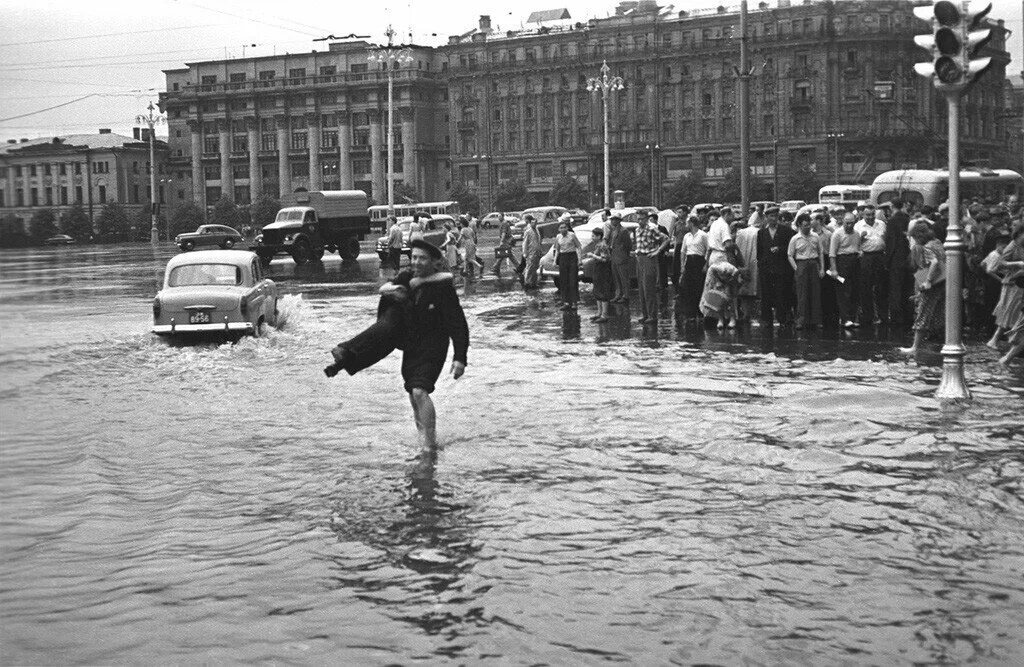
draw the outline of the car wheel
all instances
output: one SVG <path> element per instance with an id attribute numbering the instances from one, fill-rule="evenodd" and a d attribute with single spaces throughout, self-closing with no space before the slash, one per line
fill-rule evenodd
<path id="1" fill-rule="evenodd" d="M 233 247 L 235 242 L 233 239 L 229 238 L 223 242 L 223 246 L 222 247 L 226 249 L 229 249 Z"/>
<path id="2" fill-rule="evenodd" d="M 194 242 L 190 241 L 184 241 L 181 245 L 182 250 L 187 251 L 191 251 L 194 247 Z"/>
<path id="3" fill-rule="evenodd" d="M 359 240 L 354 237 L 350 237 L 344 240 L 343 240 L 338 249 L 339 254 L 344 261 L 352 261 L 357 259 L 360 253 L 360 247 Z"/>
<path id="4" fill-rule="evenodd" d="M 311 250 L 310 257 L 311 261 L 321 261 L 324 254 L 324 250 L 323 245 Z"/>

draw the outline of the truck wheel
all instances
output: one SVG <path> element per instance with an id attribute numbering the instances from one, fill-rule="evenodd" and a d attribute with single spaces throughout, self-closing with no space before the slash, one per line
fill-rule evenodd
<path id="1" fill-rule="evenodd" d="M 324 254 L 324 246 L 319 246 L 311 250 L 310 257 L 311 261 L 321 261 Z"/>
<path id="2" fill-rule="evenodd" d="M 303 241 L 296 244 L 293 248 L 292 253 L 292 257 L 297 266 L 308 262 L 312 255 L 312 251 L 307 242 Z"/>
<path id="3" fill-rule="evenodd" d="M 185 240 L 181 245 L 182 250 L 187 251 L 191 251 L 194 247 L 194 243 L 189 240 Z"/>
<path id="4" fill-rule="evenodd" d="M 349 237 L 340 243 L 338 251 L 343 261 L 354 261 L 359 257 L 360 251 L 360 244 L 358 239 L 354 237 Z"/>

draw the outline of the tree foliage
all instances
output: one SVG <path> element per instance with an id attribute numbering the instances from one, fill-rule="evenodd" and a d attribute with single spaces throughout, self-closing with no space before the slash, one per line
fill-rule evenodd
<path id="1" fill-rule="evenodd" d="M 152 225 L 151 205 L 147 203 L 135 213 L 132 223 L 132 239 L 138 241 L 145 241 L 150 240 Z M 161 231 L 166 229 L 166 217 L 160 212 L 157 213 L 157 230 Z"/>
<path id="2" fill-rule="evenodd" d="M 818 192 L 824 184 L 817 172 L 806 167 L 799 167 L 791 172 L 789 177 L 783 184 L 781 189 L 785 194 L 785 199 L 800 199 L 806 201 L 817 201 Z"/>
<path id="3" fill-rule="evenodd" d="M 587 189 L 574 176 L 566 174 L 555 185 L 550 194 L 549 201 L 550 204 L 569 208 L 588 208 L 590 198 Z"/>
<path id="4" fill-rule="evenodd" d="M 394 200 L 396 204 L 402 204 L 417 203 L 419 200 L 419 196 L 416 188 L 404 182 L 394 184 Z"/>
<path id="5" fill-rule="evenodd" d="M 250 207 L 251 223 L 254 228 L 258 230 L 271 223 L 275 220 L 277 213 L 281 208 L 280 201 L 268 195 L 264 194 L 255 202 Z"/>
<path id="6" fill-rule="evenodd" d="M 682 204 L 686 204 L 692 207 L 694 204 L 705 202 L 709 199 L 708 188 L 704 183 L 700 174 L 697 170 L 693 169 L 666 187 L 664 192 L 663 203 L 666 208 L 674 208 Z"/>
<path id="7" fill-rule="evenodd" d="M 448 196 L 450 200 L 458 201 L 462 212 L 475 216 L 480 216 L 480 200 L 478 195 L 467 188 L 465 184 L 461 182 L 456 182 L 451 189 Z"/>
<path id="8" fill-rule="evenodd" d="M 495 193 L 495 205 L 498 210 L 505 211 L 521 211 L 533 205 L 533 199 L 523 182 L 518 180 L 510 180 L 500 184 Z"/>
<path id="9" fill-rule="evenodd" d="M 29 237 L 25 230 L 25 226 L 21 219 L 11 215 L 0 217 L 0 247 L 7 248 L 26 246 L 29 242 Z"/>
<path id="10" fill-rule="evenodd" d="M 130 223 L 128 215 L 123 206 L 117 202 L 110 202 L 104 205 L 97 219 L 98 236 L 101 242 L 118 242 L 128 240 L 130 236 Z"/>
<path id="11" fill-rule="evenodd" d="M 75 203 L 72 207 L 63 213 L 59 221 L 60 231 L 74 238 L 79 242 L 91 240 L 93 233 L 92 223 L 80 203 Z"/>
<path id="12" fill-rule="evenodd" d="M 35 211 L 30 219 L 28 232 L 32 241 L 36 243 L 40 243 L 49 237 L 57 233 L 57 218 L 53 210 L 49 208 L 42 208 Z"/>
<path id="13" fill-rule="evenodd" d="M 242 212 L 236 204 L 230 199 L 226 197 L 221 197 L 214 205 L 210 220 L 211 224 L 222 225 L 238 229 L 248 221 L 246 215 L 244 221 Z"/>
<path id="14" fill-rule="evenodd" d="M 611 184 L 614 199 L 614 190 L 624 190 L 625 206 L 651 205 L 651 188 L 650 179 L 646 172 L 640 173 L 630 170 L 624 170 L 612 175 Z"/>
<path id="15" fill-rule="evenodd" d="M 170 221 L 170 234 L 172 238 L 178 234 L 195 231 L 200 226 L 205 223 L 205 211 L 193 201 L 179 206 L 172 210 Z"/>

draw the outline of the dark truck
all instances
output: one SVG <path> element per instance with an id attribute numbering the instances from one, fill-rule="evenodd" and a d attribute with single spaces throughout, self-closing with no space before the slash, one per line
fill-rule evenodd
<path id="1" fill-rule="evenodd" d="M 370 223 L 365 192 L 356 190 L 346 191 L 316 191 L 291 193 L 281 197 L 283 208 L 278 212 L 274 222 L 265 226 L 256 237 L 253 249 L 263 263 L 269 263 L 276 254 L 289 254 L 297 264 L 321 260 L 325 251 L 337 252 L 343 260 L 355 260 L 360 252 L 360 242 L 370 231 Z"/>

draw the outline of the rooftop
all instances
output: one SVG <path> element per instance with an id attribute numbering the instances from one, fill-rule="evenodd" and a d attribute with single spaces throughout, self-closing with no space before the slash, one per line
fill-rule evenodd
<path id="1" fill-rule="evenodd" d="M 50 136 L 18 141 L 14 143 L 6 142 L 0 145 L 0 155 L 15 153 L 27 148 L 40 148 L 46 146 L 58 146 L 66 148 L 88 149 L 108 149 L 121 148 L 128 144 L 140 146 L 147 145 L 136 138 L 108 132 L 93 134 L 77 134 L 58 136 Z"/>

